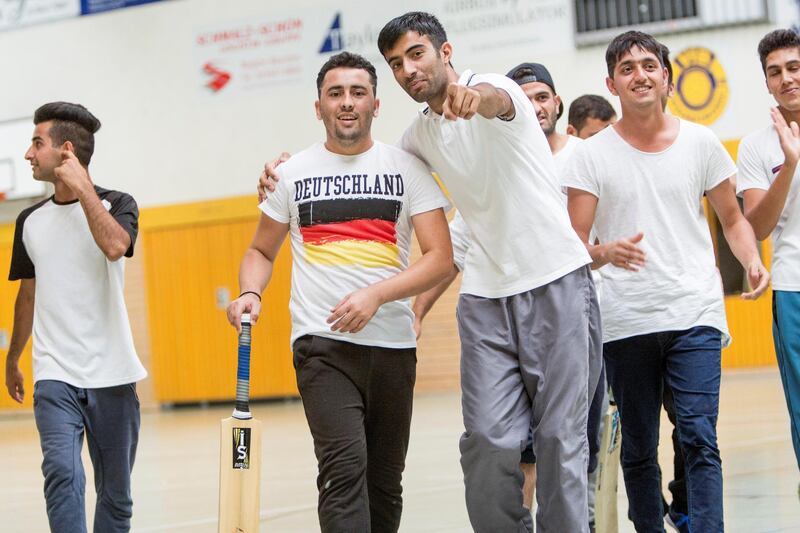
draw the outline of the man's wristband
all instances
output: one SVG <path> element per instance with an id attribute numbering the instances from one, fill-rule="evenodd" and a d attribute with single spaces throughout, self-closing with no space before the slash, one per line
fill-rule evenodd
<path id="1" fill-rule="evenodd" d="M 260 303 L 262 299 L 260 294 L 254 291 L 243 291 L 239 296 L 239 298 L 247 294 L 252 294 L 256 296 L 258 299 Z"/>

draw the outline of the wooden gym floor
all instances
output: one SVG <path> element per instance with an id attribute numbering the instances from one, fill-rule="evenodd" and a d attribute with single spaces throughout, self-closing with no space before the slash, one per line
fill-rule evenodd
<path id="1" fill-rule="evenodd" d="M 782 390 L 777 370 L 725 372 L 723 379 L 719 425 L 719 439 L 723 460 L 726 531 L 746 533 L 800 532 L 800 503 L 797 496 L 800 477 L 794 458 Z M 144 411 L 139 449 L 133 478 L 134 508 L 133 532 L 211 533 L 216 531 L 218 462 L 218 421 L 229 415 L 231 407 L 218 407 Z M 457 445 L 461 429 L 459 393 L 419 394 L 416 399 L 410 447 L 404 481 L 405 503 L 401 532 L 470 532 L 463 500 L 463 488 Z M 255 404 L 254 411 L 265 426 L 262 479 L 262 531 L 286 533 L 318 531 L 316 512 L 315 464 L 311 441 L 299 401 Z M 41 455 L 32 415 L 0 416 L 0 531 L 47 532 L 40 468 Z M 671 472 L 671 449 L 667 439 L 668 421 L 663 416 L 661 462 L 665 477 Z M 84 449 L 84 463 L 87 467 L 87 510 L 90 517 L 94 505 L 93 482 L 88 455 Z M 627 502 L 622 486 L 619 497 L 620 516 L 626 516 Z M 632 525 L 623 518 L 620 532 L 634 532 Z"/>

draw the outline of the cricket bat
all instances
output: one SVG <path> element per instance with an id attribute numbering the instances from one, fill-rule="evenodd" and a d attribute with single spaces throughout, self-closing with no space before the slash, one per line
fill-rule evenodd
<path id="1" fill-rule="evenodd" d="M 618 520 L 617 499 L 618 475 L 620 462 L 621 440 L 621 430 L 619 413 L 616 405 L 612 402 L 603 418 L 603 426 L 595 498 L 595 533 L 618 533 Z"/>
<path id="2" fill-rule="evenodd" d="M 249 408 L 251 323 L 249 314 L 242 314 L 241 331 L 238 342 L 238 360 L 235 408 L 231 417 L 221 420 L 220 427 L 220 473 L 219 496 L 219 533 L 255 533 L 259 532 L 260 512 L 260 476 L 262 423 L 253 418 Z"/>

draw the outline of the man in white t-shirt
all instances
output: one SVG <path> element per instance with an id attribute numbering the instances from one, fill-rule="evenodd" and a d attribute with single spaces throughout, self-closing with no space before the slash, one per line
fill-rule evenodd
<path id="1" fill-rule="evenodd" d="M 587 245 L 596 266 L 611 263 L 614 267 L 603 269 L 603 347 L 608 377 L 621 415 L 623 472 L 630 505 L 629 515 L 638 531 L 663 531 L 664 512 L 657 455 L 663 383 L 672 390 L 680 439 L 686 461 L 689 499 L 689 522 L 693 531 L 723 532 L 721 465 L 716 435 L 719 392 L 721 348 L 729 342 L 721 284 L 702 203 L 704 193 L 717 214 L 731 249 L 746 269 L 753 291 L 742 296 L 755 299 L 767 288 L 769 276 L 761 263 L 753 231 L 739 210 L 733 190 L 734 163 L 710 129 L 664 114 L 662 97 L 667 88 L 667 72 L 661 60 L 661 44 L 646 33 L 631 31 L 617 36 L 607 48 L 608 89 L 620 99 L 623 119 L 579 145 L 565 171 L 564 185 L 569 188 L 569 211 L 574 226 L 584 243 L 593 227 L 600 243 Z"/>
<path id="2" fill-rule="evenodd" d="M 779 106 L 771 110 L 772 124 L 745 136 L 739 147 L 737 191 L 743 197 L 745 214 L 753 226 L 756 236 L 762 240 L 772 235 L 773 252 L 772 263 L 773 289 L 773 337 L 791 423 L 791 435 L 797 461 L 800 468 L 800 215 L 798 165 L 800 154 L 800 133 L 797 126 L 800 122 L 800 36 L 792 29 L 770 31 L 759 43 L 758 50 L 768 90 Z"/>
<path id="3" fill-rule="evenodd" d="M 87 170 L 94 150 L 94 136 L 101 122 L 82 105 L 53 101 L 35 111 L 32 144 L 24 156 L 32 165 L 33 179 L 53 183 L 55 195 L 22 211 L 16 221 L 9 280 L 21 280 L 14 312 L 14 326 L 6 362 L 6 385 L 11 398 L 22 403 L 25 392 L 19 360 L 28 338 L 33 334 L 34 413 L 43 453 L 44 490 L 50 529 L 62 533 L 82 533 L 87 531 L 84 500 L 85 478 L 81 457 L 82 443 L 85 435 L 93 466 L 97 500 L 94 519 L 94 532 L 129 531 L 132 512 L 130 477 L 136 452 L 140 423 L 139 404 L 134 384 L 147 376 L 136 354 L 123 297 L 124 271 L 123 256 L 131 258 L 138 230 L 138 209 L 133 198 L 124 193 L 94 186 Z"/>
<path id="4" fill-rule="evenodd" d="M 443 208 L 449 204 L 427 168 L 417 158 L 392 146 L 372 140 L 370 129 L 373 116 L 377 116 L 379 103 L 375 96 L 377 79 L 373 65 L 360 56 L 344 52 L 331 57 L 319 70 L 317 116 L 325 125 L 327 139 L 295 155 L 277 170 L 281 178 L 273 194 L 259 206 L 263 212 L 253 242 L 243 258 L 240 270 L 240 296 L 228 307 L 228 319 L 238 327 L 241 314 L 248 311 L 255 322 L 260 312 L 260 295 L 269 281 L 275 258 L 286 235 L 290 234 L 293 262 L 291 301 L 293 354 L 297 380 L 318 461 L 319 515 L 321 530 L 327 533 L 350 531 L 397 532 L 402 510 L 401 480 L 408 444 L 416 361 L 413 315 L 408 298 L 440 282 L 452 262 L 451 245 Z M 413 228 L 423 256 L 409 267 L 409 251 Z"/>
<path id="5" fill-rule="evenodd" d="M 538 63 L 523 63 L 514 67 L 507 73 L 508 77 L 518 83 L 533 105 L 538 120 L 553 155 L 556 166 L 557 174 L 560 174 L 575 147 L 582 140 L 577 136 L 559 133 L 556 129 L 557 122 L 563 113 L 564 106 L 560 97 L 556 92 L 552 77 L 546 67 Z"/>
<path id="6" fill-rule="evenodd" d="M 570 226 L 550 149 L 530 100 L 515 82 L 499 74 L 456 73 L 450 62 L 454 51 L 441 24 L 432 14 L 411 12 L 391 20 L 380 32 L 377 45 L 401 87 L 417 102 L 426 103 L 403 136 L 400 146 L 421 158 L 444 181 L 473 237 L 466 253 L 458 312 L 461 353 L 462 410 L 465 428 L 460 445 L 465 481 L 467 508 L 473 529 L 480 532 L 533 530 L 532 518 L 523 505 L 520 456 L 533 430 L 534 450 L 538 458 L 537 531 L 588 531 L 586 476 L 588 453 L 586 431 L 590 388 L 593 392 L 599 374 L 599 317 L 586 251 Z"/>
<path id="7" fill-rule="evenodd" d="M 506 76 L 518 83 L 534 107 L 537 119 L 547 140 L 556 165 L 557 173 L 561 172 L 574 148 L 582 140 L 577 137 L 564 135 L 556 131 L 556 124 L 563 110 L 563 103 L 556 93 L 552 77 L 545 66 L 537 63 L 523 63 L 509 70 Z M 421 331 L 422 320 L 436 302 L 464 268 L 464 262 L 472 237 L 462 215 L 457 211 L 450 223 L 451 239 L 453 243 L 454 266 L 449 277 L 442 283 L 420 295 L 414 300 L 415 325 L 418 335 Z M 596 460 L 599 447 L 599 421 L 603 402 L 605 377 L 601 377 L 592 397 L 592 407 L 596 416 L 591 417 L 588 426 L 590 458 L 588 471 L 590 474 L 596 470 Z M 536 469 L 536 459 L 531 442 L 522 452 L 520 465 L 525 476 L 523 488 L 523 503 L 527 508 L 531 508 L 535 491 Z M 592 487 L 588 488 L 590 504 L 590 525 L 592 522 Z"/>

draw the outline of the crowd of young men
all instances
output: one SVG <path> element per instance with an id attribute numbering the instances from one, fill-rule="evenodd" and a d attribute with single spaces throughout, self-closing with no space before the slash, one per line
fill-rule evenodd
<path id="1" fill-rule="evenodd" d="M 800 227 L 794 178 L 800 156 L 800 38 L 791 30 L 768 33 L 758 47 L 768 89 L 778 104 L 770 126 L 745 138 L 740 149 L 737 189 L 744 199 L 745 215 L 736 201 L 734 162 L 710 130 L 664 113 L 672 82 L 667 49 L 651 36 L 634 30 L 617 36 L 606 49 L 607 89 L 620 100 L 621 120 L 602 98 L 586 94 L 570 106 L 568 136 L 555 131 L 564 108 L 549 72 L 541 63 L 521 63 L 505 76 L 454 70 L 454 50 L 440 22 L 429 13 L 411 12 L 389 21 L 379 34 L 378 47 L 401 88 L 422 107 L 395 147 L 373 140 L 370 127 L 380 108 L 374 65 L 347 51 L 331 57 L 318 72 L 315 109 L 326 130 L 325 141 L 269 164 L 260 178 L 262 216 L 240 268 L 240 295 L 228 308 L 228 319 L 237 328 L 242 312 L 256 320 L 280 245 L 289 234 L 293 253 L 291 309 L 294 365 L 318 464 L 319 518 L 322 531 L 398 531 L 402 509 L 402 475 L 409 438 L 418 337 L 425 314 L 459 272 L 463 272 L 457 316 L 461 346 L 461 383 L 464 432 L 459 443 L 469 518 L 475 532 L 533 531 L 530 496 L 523 494 L 536 462 L 537 532 L 591 531 L 589 478 L 595 467 L 605 384 L 602 361 L 622 419 L 622 464 L 631 517 L 637 531 L 664 531 L 664 504 L 657 456 L 660 406 L 668 405 L 683 463 L 675 472 L 685 480 L 685 504 L 669 517 L 681 531 L 723 532 L 722 470 L 716 436 L 722 349 L 729 341 L 720 279 L 702 205 L 704 195 L 716 213 L 731 249 L 746 271 L 751 290 L 742 296 L 754 300 L 766 290 L 770 279 L 758 253 L 757 239 L 774 236 L 774 336 L 800 467 L 800 277 Z M 35 178 L 54 183 L 55 195 L 19 215 L 10 278 L 21 280 L 6 371 L 7 392 L 19 402 L 24 394 L 18 359 L 33 330 L 36 417 L 42 445 L 48 514 L 52 531 L 84 531 L 82 467 L 74 452 L 87 434 L 99 494 L 94 531 L 127 531 L 130 526 L 130 478 L 139 430 L 135 382 L 146 375 L 135 355 L 121 297 L 121 257 L 133 254 L 138 213 L 132 197 L 93 186 L 87 170 L 99 121 L 79 105 L 58 103 L 39 108 L 29 158 Z M 449 205 L 430 173 L 439 175 L 459 210 L 448 232 L 444 209 Z M 408 260 L 412 230 L 423 253 L 412 265 Z M 603 296 L 598 300 L 590 267 L 598 270 Z"/>

